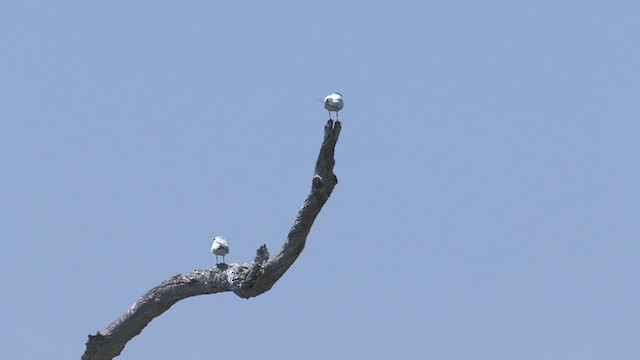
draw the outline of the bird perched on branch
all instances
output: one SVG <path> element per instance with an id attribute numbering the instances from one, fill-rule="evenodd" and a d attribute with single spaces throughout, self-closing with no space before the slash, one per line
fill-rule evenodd
<path id="1" fill-rule="evenodd" d="M 336 122 L 338 119 L 338 111 L 342 110 L 344 105 L 343 101 L 342 96 L 340 93 L 336 92 L 329 95 L 324 98 L 324 107 L 329 111 L 330 121 L 331 119 L 331 111 L 337 112 L 336 113 Z"/>
<path id="2" fill-rule="evenodd" d="M 218 256 L 222 256 L 223 258 L 223 264 L 225 261 L 225 255 L 228 254 L 229 250 L 228 242 L 221 236 L 216 236 L 212 242 L 211 247 L 211 251 L 216 257 L 216 264 L 218 264 Z"/>

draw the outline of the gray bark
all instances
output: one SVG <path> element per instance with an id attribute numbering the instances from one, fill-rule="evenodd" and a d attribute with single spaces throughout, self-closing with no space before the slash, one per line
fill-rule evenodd
<path id="1" fill-rule="evenodd" d="M 271 289 L 274 284 L 293 264 L 304 248 L 307 236 L 316 217 L 331 194 L 337 182 L 337 178 L 333 172 L 335 147 L 341 130 L 341 122 L 329 120 L 325 127 L 324 138 L 316 164 L 311 190 L 298 214 L 281 251 L 270 259 L 266 245 L 261 245 L 253 262 L 240 264 L 219 264 L 214 267 L 195 270 L 186 275 L 178 274 L 146 292 L 135 304 L 116 320 L 109 325 L 105 331 L 90 335 L 86 345 L 86 350 L 82 357 L 83 360 L 101 360 L 112 359 L 120 354 L 129 340 L 138 335 L 155 317 L 159 316 L 180 300 L 193 296 L 231 291 L 242 298 L 255 297 Z"/>

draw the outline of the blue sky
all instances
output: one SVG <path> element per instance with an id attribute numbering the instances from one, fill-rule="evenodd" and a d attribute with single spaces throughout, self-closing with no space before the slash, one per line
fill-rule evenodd
<path id="1" fill-rule="evenodd" d="M 131 341 L 119 358 L 190 359 L 262 357 L 284 359 L 634 359 L 639 356 L 640 240 L 640 46 L 640 5 L 630 2 L 561 1 L 517 2 L 500 1 L 312 2 L 83 2 L 8 2 L 0 13 L 0 199 L 0 231 L 5 249 L 0 255 L 5 290 L 0 309 L 0 357 L 8 359 L 80 358 L 88 334 L 104 329 L 149 289 L 174 274 L 214 265 L 209 249 L 212 236 L 223 234 L 231 244 L 227 262 L 249 262 L 264 242 L 274 254 L 281 246 L 309 188 L 327 114 L 317 100 L 338 89 L 344 95 L 343 128 L 336 152 L 338 186 L 316 221 L 303 254 L 272 290 L 255 299 L 243 300 L 230 293 L 196 297 L 179 302 Z"/>

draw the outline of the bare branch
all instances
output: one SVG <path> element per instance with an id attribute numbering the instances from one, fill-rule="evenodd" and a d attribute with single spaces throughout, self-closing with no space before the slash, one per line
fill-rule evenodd
<path id="1" fill-rule="evenodd" d="M 159 316 L 180 300 L 193 296 L 231 291 L 242 298 L 251 298 L 270 290 L 275 283 L 293 264 L 304 248 L 308 234 L 317 216 L 331 194 L 337 182 L 337 178 L 333 172 L 335 162 L 334 155 L 335 148 L 341 129 L 341 122 L 329 120 L 325 127 L 324 138 L 316 164 L 311 190 L 298 214 L 281 251 L 270 259 L 266 244 L 259 247 L 254 262 L 241 264 L 219 264 L 212 268 L 194 270 L 186 275 L 176 275 L 148 291 L 130 308 L 119 318 L 109 325 L 105 331 L 90 335 L 86 344 L 87 348 L 81 359 L 85 360 L 109 360 L 119 355 L 130 340 L 139 334 L 155 317 Z"/>

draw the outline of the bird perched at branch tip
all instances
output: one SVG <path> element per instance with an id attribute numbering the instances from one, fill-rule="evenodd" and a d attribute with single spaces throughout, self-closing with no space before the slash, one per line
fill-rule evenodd
<path id="1" fill-rule="evenodd" d="M 331 119 L 331 113 L 332 111 L 336 112 L 336 122 L 338 119 L 338 111 L 342 110 L 344 105 L 343 99 L 341 93 L 336 92 L 329 95 L 324 98 L 324 107 L 329 111 L 330 121 Z"/>
<path id="2" fill-rule="evenodd" d="M 218 264 L 218 256 L 222 256 L 223 258 L 223 263 L 225 263 L 225 255 L 229 253 L 229 249 L 228 242 L 221 236 L 216 236 L 212 242 L 211 247 L 211 251 L 216 257 L 216 264 Z"/>

